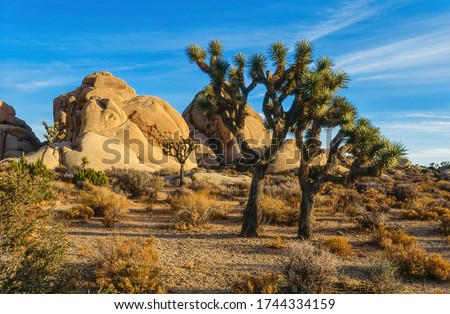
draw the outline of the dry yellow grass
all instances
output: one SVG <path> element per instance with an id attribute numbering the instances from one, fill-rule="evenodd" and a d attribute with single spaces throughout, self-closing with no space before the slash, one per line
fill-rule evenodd
<path id="1" fill-rule="evenodd" d="M 180 219 L 178 226 L 194 227 L 206 224 L 216 219 L 226 217 L 227 213 L 226 206 L 222 203 L 220 203 L 217 197 L 204 190 L 199 190 L 199 191 L 187 194 L 184 194 L 174 198 L 172 202 L 173 208 L 178 211 L 179 221 Z"/>
<path id="2" fill-rule="evenodd" d="M 277 233 L 272 239 L 268 240 L 267 245 L 269 248 L 278 249 L 282 249 L 286 247 L 286 244 L 282 236 L 278 234 Z"/>
<path id="3" fill-rule="evenodd" d="M 324 241 L 323 245 L 331 252 L 336 254 L 340 256 L 348 256 L 353 254 L 353 251 L 352 246 L 344 236 L 334 236 Z"/>
<path id="4" fill-rule="evenodd" d="M 261 201 L 260 212 L 260 221 L 264 224 L 284 224 L 292 226 L 298 223 L 299 219 L 299 214 L 300 212 L 299 207 L 292 208 L 294 207 L 289 206 L 283 201 L 277 198 L 271 197 L 273 196 L 264 195 Z"/>
<path id="5" fill-rule="evenodd" d="M 99 242 L 97 254 L 93 257 L 93 263 L 95 268 L 96 282 L 100 293 L 122 293 L 137 294 L 160 293 L 164 292 L 160 278 L 160 270 L 158 257 L 154 245 L 154 238 L 140 239 L 129 239 L 122 237 L 115 237 Z"/>
<path id="6" fill-rule="evenodd" d="M 234 283 L 232 287 L 232 293 L 237 294 L 274 294 L 279 291 L 280 281 L 280 276 L 272 273 L 264 273 L 253 276 L 250 276 L 239 282 Z"/>
<path id="7" fill-rule="evenodd" d="M 125 196 L 116 192 L 111 191 L 108 187 L 93 187 L 91 191 L 86 191 L 82 193 L 81 200 L 82 204 L 91 208 L 94 210 L 95 215 L 103 218 L 102 221 L 105 227 L 111 227 L 118 222 L 123 219 L 129 208 L 129 202 Z"/>

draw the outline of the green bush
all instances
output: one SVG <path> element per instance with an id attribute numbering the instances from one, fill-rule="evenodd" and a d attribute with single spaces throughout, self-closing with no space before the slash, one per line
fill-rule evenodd
<path id="1" fill-rule="evenodd" d="M 13 161 L 7 175 L 0 177 L 0 203 L 5 205 L 10 204 L 23 204 L 25 205 L 38 203 L 45 200 L 49 200 L 53 196 L 53 191 L 51 185 L 51 176 L 48 174 L 42 175 L 37 172 L 32 171 L 34 166 L 30 166 L 25 159 L 21 159 L 18 161 Z"/>
<path id="2" fill-rule="evenodd" d="M 56 176 L 54 172 L 47 167 L 43 162 L 42 159 L 39 159 L 35 162 L 30 162 L 23 156 L 17 160 L 13 160 L 11 163 L 11 170 L 17 173 L 23 174 L 27 173 L 32 177 L 40 177 L 49 180 L 54 180 Z"/>
<path id="3" fill-rule="evenodd" d="M 106 173 L 111 180 L 111 183 L 115 186 L 117 186 L 124 192 L 135 198 L 145 197 L 149 199 L 153 199 L 156 198 L 157 193 L 161 191 L 164 186 L 164 180 L 162 177 L 158 176 L 146 171 L 142 171 L 130 169 L 120 169 L 114 168 L 111 170 L 107 170 Z"/>
<path id="4" fill-rule="evenodd" d="M 87 181 L 96 186 L 100 186 L 107 185 L 108 183 L 108 178 L 104 172 L 100 170 L 98 171 L 94 169 L 90 168 L 86 168 L 80 167 L 76 172 L 74 175 L 73 181 L 74 183 Z"/>
<path id="5" fill-rule="evenodd" d="M 52 220 L 52 213 L 50 209 L 42 208 L 37 204 L 51 195 L 51 188 L 49 184 L 50 173 L 39 163 L 29 163 L 23 158 L 13 163 L 8 174 L 0 178 L 0 293 L 49 293 L 64 292 L 70 278 L 65 271 L 65 263 L 67 244 L 64 233 L 61 228 L 54 224 Z"/>

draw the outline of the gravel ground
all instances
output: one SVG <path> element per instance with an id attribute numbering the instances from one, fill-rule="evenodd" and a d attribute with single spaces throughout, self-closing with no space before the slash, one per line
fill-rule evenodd
<path id="1" fill-rule="evenodd" d="M 128 237 L 156 237 L 155 245 L 159 255 L 164 283 L 168 293 L 230 293 L 232 284 L 250 275 L 271 272 L 279 273 L 283 261 L 289 253 L 289 248 L 276 249 L 270 248 L 268 244 L 275 235 L 281 235 L 287 247 L 296 241 L 296 227 L 276 226 L 265 226 L 259 238 L 242 238 L 238 236 L 240 229 L 240 207 L 238 201 L 230 201 L 228 217 L 200 228 L 180 231 L 174 228 L 176 214 L 165 205 L 159 203 L 150 214 L 144 210 L 144 204 L 134 203 L 126 219 L 113 229 L 105 229 L 100 221 L 95 219 L 86 224 L 68 223 L 69 237 L 72 244 L 72 256 L 74 262 L 88 264 L 89 256 L 94 250 L 97 240 L 109 235 L 122 235 Z M 316 213 L 314 242 L 319 243 L 331 236 L 341 234 L 345 236 L 353 246 L 355 254 L 349 257 L 340 259 L 340 265 L 343 273 L 340 277 L 336 292 L 351 293 L 364 292 L 370 264 L 375 260 L 380 249 L 373 243 L 371 235 L 357 229 L 355 223 L 342 215 L 330 215 L 326 208 L 319 208 Z M 427 222 L 394 221 L 398 223 L 410 234 L 418 237 L 420 245 L 430 252 L 437 252 L 450 259 L 449 243 L 437 232 L 434 224 Z M 449 284 L 428 280 L 406 280 L 403 286 L 403 293 L 430 293 L 437 289 L 450 293 Z M 70 205 L 58 206 L 63 210 L 68 209 Z"/>

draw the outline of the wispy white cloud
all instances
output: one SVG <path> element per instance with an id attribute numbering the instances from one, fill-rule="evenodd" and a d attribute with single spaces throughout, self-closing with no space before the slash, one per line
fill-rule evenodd
<path id="1" fill-rule="evenodd" d="M 22 91 L 35 91 L 43 88 L 50 87 L 65 86 L 76 81 L 77 78 L 73 77 L 60 77 L 58 78 L 54 78 L 46 80 L 39 80 L 35 81 L 31 80 L 23 81 L 17 82 L 19 81 L 0 81 L 0 86 L 17 90 Z"/>
<path id="2" fill-rule="evenodd" d="M 448 115 L 433 114 L 425 113 L 407 113 L 403 114 L 400 114 L 394 115 L 394 117 L 399 118 L 419 118 L 438 119 L 450 119 L 450 116 Z"/>
<path id="3" fill-rule="evenodd" d="M 328 10 L 327 14 L 331 17 L 320 24 L 312 26 L 310 30 L 302 32 L 302 38 L 307 38 L 311 40 L 315 40 L 340 30 L 367 19 L 375 15 L 381 11 L 384 6 L 379 6 L 372 5 L 374 1 L 348 1 L 338 6 L 340 7 L 336 9 Z"/>
<path id="4" fill-rule="evenodd" d="M 180 32 L 173 31 L 169 32 L 162 30 L 139 31 L 105 34 L 93 33 L 74 36 L 54 36 L 48 35 L 46 40 L 41 40 L 23 35 L 19 37 L 2 39 L 2 43 L 7 46 L 28 47 L 40 50 L 63 51 L 68 54 L 77 54 L 82 53 L 94 55 L 112 53 L 130 53 L 174 51 L 180 51 L 190 43 L 197 42 L 204 45 L 213 37 L 222 40 L 228 49 L 242 49 L 266 47 L 270 43 L 280 39 L 289 43 L 304 38 L 316 40 L 374 16 L 397 1 L 392 1 L 382 4 L 372 0 L 348 1 L 333 6 L 319 5 L 315 14 L 320 17 L 316 23 L 291 20 L 285 23 L 279 20 L 275 23 L 259 25 L 244 24 L 240 25 L 232 25 L 210 26 L 206 28 L 188 28 Z"/>
<path id="5" fill-rule="evenodd" d="M 438 79 L 447 78 L 450 70 L 450 29 L 450 14 L 443 14 L 442 16 L 410 22 L 409 29 L 401 28 L 400 32 L 391 31 L 397 38 L 389 38 L 395 42 L 381 44 L 371 48 L 354 51 L 348 54 L 339 56 L 335 59 L 337 65 L 356 77 L 355 81 L 380 80 L 392 80 L 408 82 L 412 80 L 419 80 L 422 82 L 433 82 Z M 442 22 L 437 24 L 436 20 Z M 414 37 L 410 34 L 417 34 Z"/>
<path id="6" fill-rule="evenodd" d="M 437 135 L 442 136 L 450 137 L 450 121 L 408 121 L 404 122 L 396 121 L 388 121 L 382 123 L 382 130 L 391 132 L 404 136 L 410 136 L 414 137 L 418 134 L 429 133 L 433 133 Z"/>
<path id="7" fill-rule="evenodd" d="M 432 149 L 427 149 L 418 151 L 410 154 L 411 157 L 432 157 L 441 160 L 450 157 L 450 148 L 430 148 Z"/>

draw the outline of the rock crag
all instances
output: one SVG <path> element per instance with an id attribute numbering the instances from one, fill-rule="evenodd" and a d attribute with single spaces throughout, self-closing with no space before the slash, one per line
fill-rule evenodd
<path id="1" fill-rule="evenodd" d="M 41 146 L 41 143 L 32 130 L 31 127 L 22 120 L 16 117 L 16 113 L 13 107 L 2 101 L 0 101 L 0 160 L 10 158 L 20 157 L 25 154 L 35 151 Z"/>

